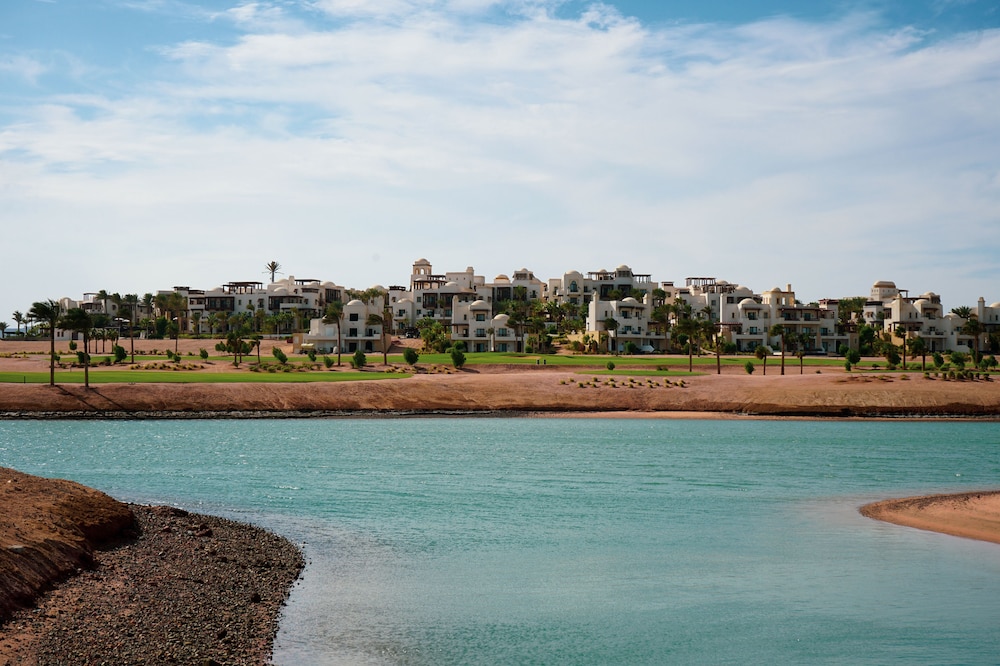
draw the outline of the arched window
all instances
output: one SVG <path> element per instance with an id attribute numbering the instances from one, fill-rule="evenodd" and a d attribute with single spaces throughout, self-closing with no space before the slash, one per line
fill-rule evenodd
<path id="1" fill-rule="evenodd" d="M 569 290 L 572 293 L 576 293 L 578 290 L 578 286 L 576 281 L 574 280 L 575 281 L 571 281 L 570 285 Z"/>

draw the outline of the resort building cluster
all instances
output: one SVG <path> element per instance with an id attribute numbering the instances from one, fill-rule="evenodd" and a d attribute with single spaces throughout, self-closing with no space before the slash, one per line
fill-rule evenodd
<path id="1" fill-rule="evenodd" d="M 166 317 L 184 334 L 224 334 L 233 323 L 233 317 L 269 319 L 274 333 L 293 337 L 297 348 L 324 352 L 380 352 L 395 337 L 417 337 L 417 323 L 438 322 L 453 342 L 464 342 L 468 351 L 525 351 L 527 318 L 510 304 L 531 304 L 552 332 L 567 313 L 581 323 L 574 332 L 561 331 L 568 341 L 600 341 L 601 349 L 614 353 L 630 350 L 651 353 L 669 350 L 673 326 L 682 316 L 714 321 L 732 351 L 751 352 L 761 345 L 777 348 L 781 341 L 773 326 L 780 323 L 786 340 L 793 340 L 806 353 L 831 354 L 858 347 L 858 328 L 863 323 L 894 335 L 920 336 L 929 351 L 967 351 L 978 344 L 965 323 L 976 317 L 984 335 L 1000 331 L 1000 301 L 987 306 L 983 297 L 959 314 L 945 310 L 938 295 L 930 292 L 913 297 L 890 281 L 877 281 L 860 309 L 856 299 L 849 317 L 840 316 L 841 299 L 825 299 L 803 305 L 790 285 L 756 293 L 751 288 L 710 277 L 688 277 L 683 284 L 653 281 L 650 274 L 636 273 L 628 266 L 587 272 L 571 271 L 544 281 L 525 268 L 488 280 L 469 267 L 461 271 L 436 273 L 428 260 L 422 258 L 413 263 L 409 284 L 356 290 L 318 279 L 272 278 L 272 282 L 232 282 L 207 290 L 178 286 L 130 304 L 105 292 L 85 294 L 83 300 L 60 299 L 62 310 L 78 307 L 92 313 L 103 313 L 125 327 L 141 318 Z M 60 339 L 73 334 L 60 331 Z M 338 304 L 331 316 L 329 305 Z"/>

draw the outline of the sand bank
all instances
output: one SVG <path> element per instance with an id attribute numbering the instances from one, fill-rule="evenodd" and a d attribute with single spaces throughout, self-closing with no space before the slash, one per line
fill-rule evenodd
<path id="1" fill-rule="evenodd" d="M 881 501 L 863 506 L 859 511 L 867 517 L 900 525 L 995 543 L 1000 543 L 1000 491 L 984 491 L 956 494 L 906 498 Z"/>

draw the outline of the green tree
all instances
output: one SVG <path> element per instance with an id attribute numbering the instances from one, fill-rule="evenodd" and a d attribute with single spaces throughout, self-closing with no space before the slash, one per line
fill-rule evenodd
<path id="1" fill-rule="evenodd" d="M 450 353 L 453 364 L 457 369 L 461 369 L 464 365 L 466 361 L 465 354 L 461 350 L 457 348 L 453 348 Z"/>
<path id="2" fill-rule="evenodd" d="M 701 330 L 699 321 L 691 316 L 688 311 L 688 316 L 683 316 L 677 320 L 673 327 L 679 336 L 685 336 L 687 339 L 689 362 L 689 372 L 693 372 L 693 353 L 696 342 L 696 338 Z"/>
<path id="3" fill-rule="evenodd" d="M 967 306 L 959 306 L 951 309 L 951 313 L 954 314 L 963 319 L 968 319 L 973 316 L 973 311 L 971 307 Z"/>
<path id="4" fill-rule="evenodd" d="M 390 322 L 387 318 L 387 312 L 381 315 L 372 313 L 367 316 L 366 323 L 367 326 L 375 326 L 379 327 L 383 358 L 383 365 L 387 365 L 387 358 L 388 348 L 391 341 L 391 335 L 387 335 Z"/>
<path id="5" fill-rule="evenodd" d="M 744 366 L 745 371 L 748 375 L 752 375 L 755 370 L 755 367 L 752 361 L 747 360 Z"/>
<path id="6" fill-rule="evenodd" d="M 351 361 L 352 367 L 357 369 L 361 369 L 365 367 L 367 362 L 365 353 L 361 349 L 357 349 L 354 354 Z"/>
<path id="7" fill-rule="evenodd" d="M 287 364 L 288 359 L 286 354 L 278 347 L 274 346 L 272 349 L 272 353 L 275 358 L 279 363 L 283 365 Z"/>
<path id="8" fill-rule="evenodd" d="M 906 371 L 906 356 L 907 352 L 908 330 L 906 326 L 896 326 L 895 331 L 896 337 L 900 338 L 901 344 L 901 357 L 902 369 Z"/>
<path id="9" fill-rule="evenodd" d="M 967 320 L 961 327 L 961 332 L 966 335 L 972 338 L 973 342 L 970 346 L 970 350 L 972 355 L 972 361 L 978 364 L 980 352 L 980 344 L 979 337 L 985 330 L 975 314 L 971 314 Z"/>
<path id="10" fill-rule="evenodd" d="M 50 343 L 50 387 L 55 385 L 54 377 L 56 353 L 55 350 L 55 335 L 61 315 L 61 308 L 58 302 L 50 299 L 45 301 L 34 302 L 29 312 L 32 318 L 36 321 L 41 322 L 48 331 L 48 335 Z"/>
<path id="11" fill-rule="evenodd" d="M 85 380 L 85 389 L 89 389 L 89 359 L 88 345 L 91 332 L 93 328 L 93 322 L 90 315 L 86 311 L 81 308 L 71 308 L 60 318 L 58 327 L 64 330 L 72 331 L 78 333 L 82 336 L 83 344 L 83 360 Z"/>
<path id="12" fill-rule="evenodd" d="M 265 265 L 265 273 L 270 273 L 270 282 L 273 284 L 275 281 L 275 277 L 282 267 L 277 261 L 271 261 Z"/>
<path id="13" fill-rule="evenodd" d="M 12 317 L 17 326 L 16 332 L 19 336 L 22 334 L 21 329 L 21 325 L 25 323 L 25 318 L 22 312 L 18 311 L 14 311 L 12 314 Z"/>
<path id="14" fill-rule="evenodd" d="M 9 325 L 8 323 L 4 321 L 0 321 L 0 339 L 4 338 L 5 336 L 6 330 L 8 329 Z"/>
<path id="15" fill-rule="evenodd" d="M 602 322 L 604 330 L 608 332 L 608 339 L 606 351 L 611 352 L 611 340 L 616 338 L 616 333 L 619 327 L 619 322 L 613 317 L 607 317 Z M 617 345 L 615 345 L 615 349 L 617 352 Z"/>

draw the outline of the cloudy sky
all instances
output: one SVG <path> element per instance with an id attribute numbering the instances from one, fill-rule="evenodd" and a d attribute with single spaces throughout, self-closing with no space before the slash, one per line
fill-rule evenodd
<path id="1" fill-rule="evenodd" d="M 0 5 L 0 216 L 4 268 L 0 320 L 40 299 L 101 290 L 142 293 L 182 285 L 206 289 L 233 280 L 265 280 L 264 264 L 278 260 L 286 274 L 328 280 L 350 287 L 407 283 L 412 261 L 425 256 L 439 273 L 471 266 L 488 279 L 526 266 L 542 278 L 627 264 L 659 281 L 710 275 L 761 290 L 792 283 L 802 301 L 867 293 L 875 280 L 890 279 L 912 293 L 939 292 L 947 307 L 1000 300 L 1000 15 L 994 0 L 871 0 L 867 2 L 686 0 L 377 0 L 4 0 Z"/>

